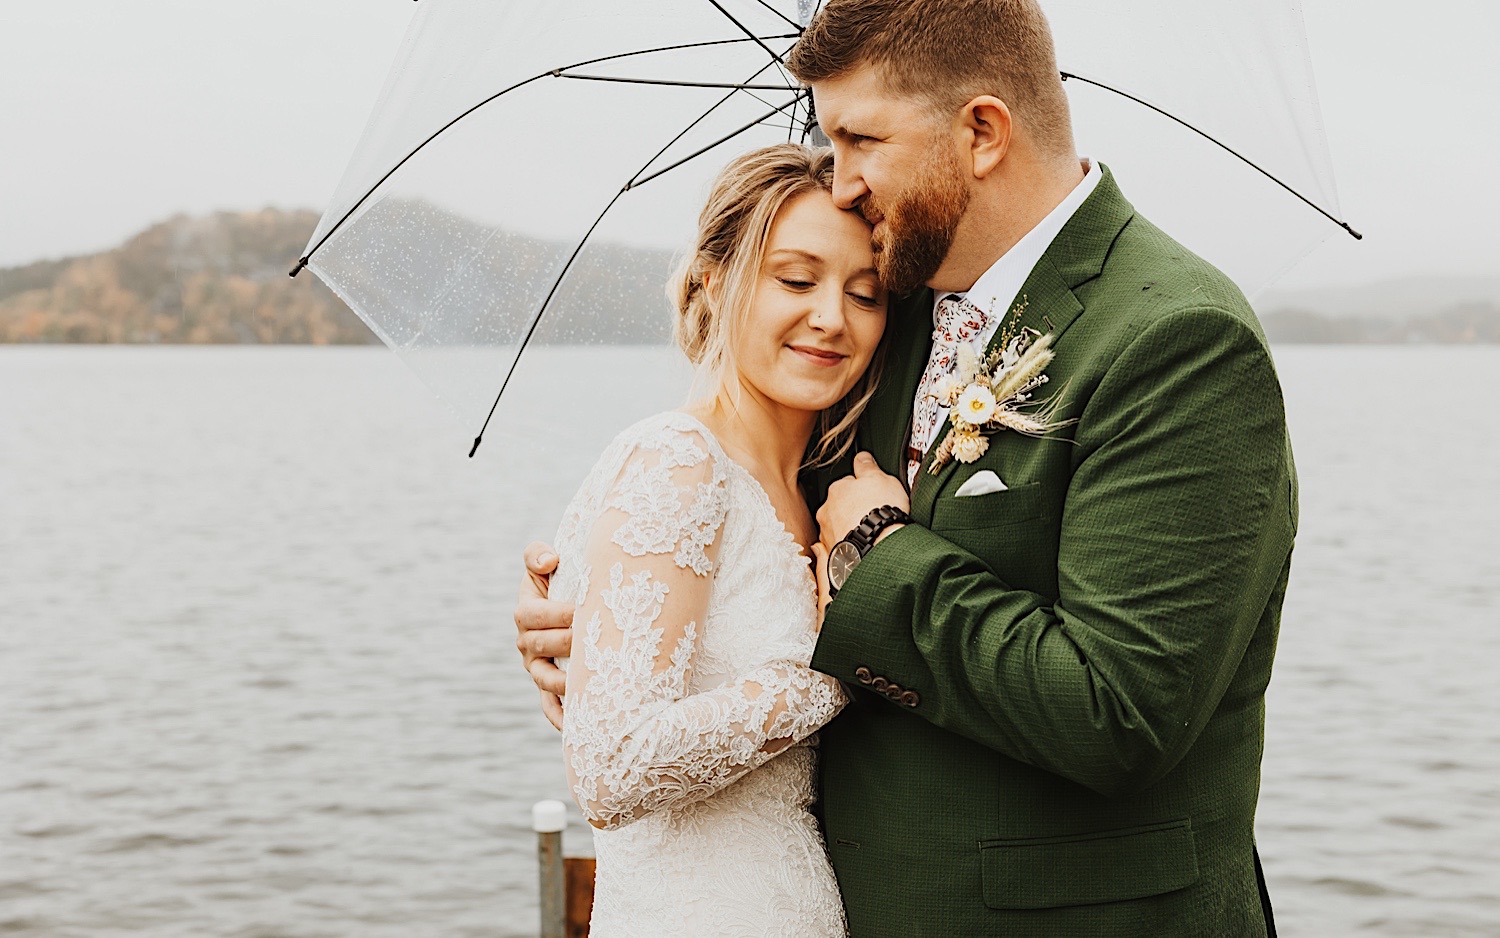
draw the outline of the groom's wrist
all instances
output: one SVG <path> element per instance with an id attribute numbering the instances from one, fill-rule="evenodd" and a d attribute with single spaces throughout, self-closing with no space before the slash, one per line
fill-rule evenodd
<path id="1" fill-rule="evenodd" d="M 904 523 L 894 523 L 889 525 L 879 532 L 874 541 L 871 548 L 879 544 L 893 533 L 906 526 Z"/>

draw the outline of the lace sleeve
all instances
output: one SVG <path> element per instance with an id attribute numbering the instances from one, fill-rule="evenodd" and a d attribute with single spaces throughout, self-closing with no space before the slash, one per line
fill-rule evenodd
<path id="1" fill-rule="evenodd" d="M 696 650 L 708 609 L 728 499 L 725 471 L 698 433 L 674 430 L 662 438 L 636 444 L 610 489 L 585 547 L 585 565 L 596 572 L 577 609 L 565 709 L 564 746 L 570 781 L 578 804 L 595 827 L 616 828 L 667 806 L 701 800 L 812 733 L 836 713 L 842 700 L 834 680 L 811 670 L 805 661 L 769 661 L 729 682 L 698 693 L 689 693 Z"/>

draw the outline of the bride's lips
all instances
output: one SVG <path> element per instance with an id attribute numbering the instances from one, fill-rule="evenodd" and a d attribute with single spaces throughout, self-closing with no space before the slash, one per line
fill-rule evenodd
<path id="1" fill-rule="evenodd" d="M 849 356 L 829 350 L 803 345 L 788 345 L 787 348 L 811 363 L 823 367 L 833 367 L 843 362 Z"/>

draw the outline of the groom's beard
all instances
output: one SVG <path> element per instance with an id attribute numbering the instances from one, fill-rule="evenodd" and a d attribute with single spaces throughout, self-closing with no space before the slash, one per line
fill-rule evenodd
<path id="1" fill-rule="evenodd" d="M 872 236 L 876 272 L 891 295 L 906 295 L 918 289 L 934 276 L 949 252 L 958 225 L 969 205 L 970 195 L 956 157 L 948 145 L 942 144 L 933 148 L 929 159 L 922 161 L 923 171 L 886 206 L 869 196 L 859 205 L 862 214 L 873 223 L 881 223 Z"/>

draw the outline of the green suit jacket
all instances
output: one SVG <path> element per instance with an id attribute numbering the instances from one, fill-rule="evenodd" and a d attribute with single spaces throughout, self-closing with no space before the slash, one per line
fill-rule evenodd
<path id="1" fill-rule="evenodd" d="M 1185 936 L 1265 935 L 1252 850 L 1268 683 L 1296 525 L 1296 486 L 1280 388 L 1259 322 L 1234 284 L 1134 212 L 1107 171 L 1105 177 L 1053 243 L 1022 289 L 1023 324 L 1054 334 L 1056 357 L 1039 398 L 1060 397 L 1059 418 L 1077 422 L 1043 440 L 1001 430 L 979 462 L 922 469 L 912 493 L 913 524 L 887 536 L 862 560 L 828 610 L 812 666 L 847 682 L 855 701 L 821 734 L 822 813 L 829 847 L 854 935 Z M 889 365 L 859 429 L 858 445 L 902 479 L 913 398 L 930 346 L 932 295 L 924 291 L 892 311 Z M 954 494 L 970 475 L 988 468 L 1009 490 L 963 498 Z M 810 482 L 818 500 L 842 468 Z"/>

